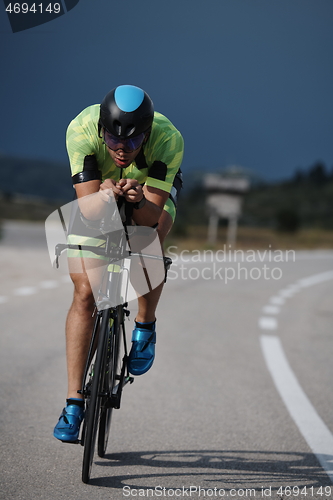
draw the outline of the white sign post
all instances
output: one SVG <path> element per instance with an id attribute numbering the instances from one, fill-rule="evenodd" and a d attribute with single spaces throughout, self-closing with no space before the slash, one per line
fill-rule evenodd
<path id="1" fill-rule="evenodd" d="M 207 194 L 207 204 L 209 211 L 208 243 L 215 244 L 217 239 L 217 231 L 219 218 L 228 218 L 227 244 L 231 246 L 235 246 L 237 233 L 238 219 L 241 214 L 243 196 L 249 187 L 249 182 L 247 178 L 234 177 L 223 177 L 217 174 L 207 174 L 204 179 L 204 184 Z"/>

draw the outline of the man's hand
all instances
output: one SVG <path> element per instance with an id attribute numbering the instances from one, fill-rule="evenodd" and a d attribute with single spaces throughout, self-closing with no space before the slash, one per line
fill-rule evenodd
<path id="1" fill-rule="evenodd" d="M 107 179 L 102 183 L 100 184 L 100 188 L 99 190 L 101 197 L 104 201 L 108 201 L 108 200 L 110 196 L 114 196 L 116 200 L 118 200 L 118 196 L 122 194 L 121 190 L 120 188 L 116 186 L 116 181 L 115 181 L 111 179 Z"/>
<path id="2" fill-rule="evenodd" d="M 137 180 L 133 179 L 121 179 L 117 182 L 111 179 L 106 179 L 100 186 L 100 191 L 103 199 L 107 202 L 107 196 L 110 196 L 112 192 L 117 200 L 119 196 L 124 196 L 127 201 L 133 203 L 139 202 L 143 197 L 143 192 L 142 187 Z"/>
<path id="3" fill-rule="evenodd" d="M 137 180 L 133 179 L 121 179 L 116 185 L 117 188 L 121 189 L 122 193 L 122 194 L 128 202 L 135 203 L 141 201 L 144 195 L 143 196 L 143 191 L 142 187 Z"/>

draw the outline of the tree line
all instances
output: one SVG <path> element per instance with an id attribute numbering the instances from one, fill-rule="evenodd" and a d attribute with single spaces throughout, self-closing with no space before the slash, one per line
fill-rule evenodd
<path id="1" fill-rule="evenodd" d="M 297 168 L 290 179 L 272 182 L 255 181 L 244 197 L 242 213 L 239 224 L 245 226 L 274 228 L 278 231 L 294 232 L 303 228 L 314 228 L 333 229 L 333 169 L 327 168 L 323 162 L 317 162 L 309 168 Z M 206 208 L 206 197 L 201 179 L 187 191 L 183 192 L 179 202 L 178 213 L 175 231 L 181 234 L 186 233 L 186 227 L 190 225 L 206 225 L 208 221 L 208 212 Z M 222 219 L 221 224 L 227 224 Z"/>

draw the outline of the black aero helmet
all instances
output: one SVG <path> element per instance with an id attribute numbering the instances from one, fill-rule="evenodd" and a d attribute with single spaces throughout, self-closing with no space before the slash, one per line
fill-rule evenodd
<path id="1" fill-rule="evenodd" d="M 153 103 L 148 94 L 138 87 L 130 85 L 123 85 L 117 87 L 109 92 L 104 98 L 100 106 L 100 125 L 110 133 L 122 139 L 130 138 L 136 136 L 149 130 L 152 124 L 154 115 L 154 110 Z"/>

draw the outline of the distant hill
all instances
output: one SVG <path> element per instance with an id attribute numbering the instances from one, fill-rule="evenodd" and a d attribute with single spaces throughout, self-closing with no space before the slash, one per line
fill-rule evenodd
<path id="1" fill-rule="evenodd" d="M 25 195 L 32 196 L 51 203 L 56 201 L 63 202 L 71 201 L 73 198 L 73 189 L 71 179 L 70 169 L 68 164 L 44 160 L 37 160 L 20 158 L 0 155 L 0 194 L 8 199 L 15 195 Z"/>
<path id="2" fill-rule="evenodd" d="M 288 180 L 265 183 L 252 177 L 252 189 L 244 196 L 243 211 L 239 225 L 255 227 L 265 227 L 290 231 L 296 231 L 301 228 L 316 228 L 333 229 L 333 170 L 329 171 L 324 165 L 319 162 L 307 169 L 298 169 L 293 177 Z M 42 220 L 57 207 L 73 200 L 74 191 L 72 185 L 69 165 L 65 163 L 18 158 L 0 155 L 0 218 Z M 208 213 L 206 207 L 206 195 L 203 185 L 204 171 L 190 174 L 184 172 L 186 190 L 181 193 L 174 231 L 183 233 L 187 226 L 196 225 L 206 225 L 208 221 Z M 243 169 L 240 174 L 251 177 L 250 173 Z M 221 221 L 222 226 L 227 221 Z"/>

